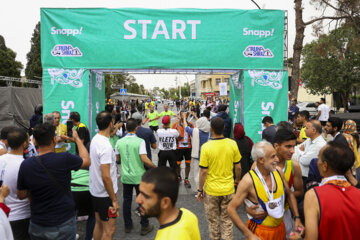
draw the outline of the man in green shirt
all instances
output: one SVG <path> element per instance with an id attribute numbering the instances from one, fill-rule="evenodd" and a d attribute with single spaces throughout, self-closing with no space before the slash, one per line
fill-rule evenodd
<path id="1" fill-rule="evenodd" d="M 130 117 L 126 123 L 127 135 L 119 140 L 116 144 L 115 151 L 117 160 L 121 165 L 121 181 L 123 184 L 123 214 L 125 225 L 125 232 L 127 233 L 131 232 L 133 225 L 131 217 L 131 207 L 133 191 L 135 187 L 136 194 L 139 195 L 139 186 L 142 176 L 145 172 L 144 163 L 149 168 L 154 168 L 156 167 L 147 156 L 145 141 L 135 135 L 138 127 L 138 121 Z M 141 235 L 145 235 L 153 230 L 153 226 L 151 225 L 146 217 L 141 217 Z"/>
<path id="2" fill-rule="evenodd" d="M 148 120 L 149 122 L 149 128 L 154 132 L 156 132 L 158 129 L 158 121 L 156 120 L 160 119 L 160 116 L 157 111 L 154 111 L 154 106 L 150 105 L 150 111 L 151 112 L 147 113 L 147 117 L 144 122 L 144 125 Z"/>
<path id="3" fill-rule="evenodd" d="M 169 116 L 171 120 L 171 117 L 175 116 L 174 112 L 168 110 L 168 105 L 166 105 L 168 104 L 164 105 L 164 111 L 160 113 L 160 117 Z M 172 126 L 172 122 L 170 120 L 170 126 Z"/>

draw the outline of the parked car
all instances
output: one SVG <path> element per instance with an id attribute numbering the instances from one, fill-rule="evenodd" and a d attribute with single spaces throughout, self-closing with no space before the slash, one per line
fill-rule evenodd
<path id="1" fill-rule="evenodd" d="M 299 109 L 299 111 L 303 111 L 306 110 L 310 113 L 310 117 L 313 116 L 315 116 L 317 114 L 317 110 L 316 106 L 314 102 L 299 102 L 297 105 L 297 106 Z"/>

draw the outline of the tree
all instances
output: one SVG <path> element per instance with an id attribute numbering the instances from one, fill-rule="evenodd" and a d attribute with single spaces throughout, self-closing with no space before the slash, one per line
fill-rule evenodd
<path id="1" fill-rule="evenodd" d="M 169 99 L 170 95 L 170 92 L 164 88 L 162 88 L 161 90 L 160 88 L 160 93 L 162 97 L 162 98 L 167 99 Z"/>
<path id="2" fill-rule="evenodd" d="M 23 66 L 20 61 L 16 61 L 16 53 L 12 50 L 11 49 L 6 47 L 5 41 L 3 37 L 0 35 L 0 76 L 6 76 L 11 77 L 20 78 L 20 74 L 23 67 Z M 6 86 L 6 82 L 0 82 L 0 86 Z M 18 86 L 22 85 L 21 84 L 21 83 L 15 83 L 12 85 Z"/>
<path id="3" fill-rule="evenodd" d="M 359 0 L 311 0 L 310 3 L 314 5 L 316 9 L 322 12 L 320 16 L 304 22 L 302 13 L 303 11 L 302 0 L 294 0 L 295 6 L 295 20 L 296 30 L 295 41 L 293 47 L 293 64 L 292 68 L 291 89 L 291 98 L 297 98 L 298 92 L 299 81 L 300 73 L 300 59 L 303 47 L 304 32 L 306 26 L 316 24 L 314 27 L 315 33 L 319 34 L 323 29 L 323 20 L 331 20 L 327 25 L 329 27 L 331 22 L 336 21 L 335 26 L 338 26 L 339 23 L 345 23 L 352 26 L 359 32 L 360 30 L 360 7 Z M 324 14 L 329 10 L 335 13 L 332 17 Z"/>
<path id="4" fill-rule="evenodd" d="M 353 85 L 359 82 L 360 76 L 359 65 L 360 67 L 360 46 L 359 31 L 353 27 L 349 27 L 344 24 L 343 26 L 330 32 L 329 34 L 320 36 L 318 40 L 306 45 L 303 50 L 303 63 L 301 73 L 303 82 L 308 90 L 313 94 L 330 94 L 336 92 L 340 93 L 342 101 L 342 105 L 346 111 L 347 101 Z"/>
<path id="5" fill-rule="evenodd" d="M 30 50 L 27 55 L 27 63 L 25 71 L 25 76 L 26 74 L 27 79 L 41 80 L 42 78 L 42 71 L 43 73 L 41 62 L 40 32 L 40 22 L 38 22 L 34 30 L 31 40 L 31 46 Z"/>
<path id="6" fill-rule="evenodd" d="M 105 77 L 105 94 L 106 98 L 110 98 L 110 95 L 114 93 L 119 92 L 119 89 L 113 89 L 112 90 L 111 85 L 115 85 L 119 86 L 123 85 L 127 90 L 128 93 L 143 94 L 141 93 L 145 91 L 143 84 L 139 86 L 136 82 L 136 78 L 134 76 L 130 75 L 127 73 L 121 73 L 117 74 L 106 74 Z"/>
<path id="7" fill-rule="evenodd" d="M 189 97 L 190 95 L 190 84 L 186 82 L 184 85 L 184 86 L 181 87 L 181 93 L 182 97 Z"/>

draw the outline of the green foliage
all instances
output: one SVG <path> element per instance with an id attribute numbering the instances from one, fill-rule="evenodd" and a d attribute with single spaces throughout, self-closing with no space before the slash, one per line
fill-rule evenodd
<path id="1" fill-rule="evenodd" d="M 23 66 L 20 61 L 16 61 L 16 53 L 12 50 L 11 49 L 6 47 L 5 41 L 3 37 L 0 35 L 0 76 L 6 76 L 11 77 L 20 78 L 21 68 L 22 70 Z M 0 82 L 0 86 L 6 86 L 6 82 Z M 13 83 L 14 86 L 19 86 L 22 84 L 20 83 Z"/>
<path id="2" fill-rule="evenodd" d="M 186 82 L 184 85 L 184 86 L 181 87 L 181 93 L 182 97 L 189 97 L 190 95 L 190 84 Z"/>
<path id="3" fill-rule="evenodd" d="M 351 27 L 342 26 L 342 27 L 332 31 L 327 35 L 323 35 L 311 43 L 306 45 L 303 50 L 303 63 L 301 73 L 302 80 L 309 92 L 313 94 L 330 94 L 338 91 L 342 96 L 344 105 L 354 83 L 359 83 L 360 75 L 359 69 L 360 63 L 360 36 L 358 31 Z"/>
<path id="4" fill-rule="evenodd" d="M 42 74 L 41 56 L 40 43 L 40 22 L 38 22 L 34 30 L 31 40 L 31 46 L 30 50 L 27 55 L 27 63 L 25 71 L 25 76 L 26 74 L 27 79 L 40 80 L 41 82 Z"/>
<path id="5" fill-rule="evenodd" d="M 143 85 L 138 85 L 134 76 L 127 74 L 121 73 L 119 74 L 109 74 L 105 75 L 105 94 L 106 98 L 109 98 L 111 94 L 118 92 L 119 92 L 119 89 L 113 89 L 112 90 L 111 85 L 124 85 L 124 88 L 126 88 L 128 93 L 143 94 L 145 94 L 145 89 Z"/>
<path id="6" fill-rule="evenodd" d="M 171 98 L 170 97 L 170 92 L 164 88 L 162 88 L 161 90 L 160 88 L 160 93 L 162 97 L 162 98 L 167 99 Z"/>

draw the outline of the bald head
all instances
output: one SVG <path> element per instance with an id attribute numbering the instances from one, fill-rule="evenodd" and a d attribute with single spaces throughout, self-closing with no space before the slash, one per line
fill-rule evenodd
<path id="1" fill-rule="evenodd" d="M 322 132 L 322 126 L 320 121 L 318 120 L 311 120 L 310 123 L 311 121 L 312 125 L 315 129 L 318 134 L 321 134 Z"/>

